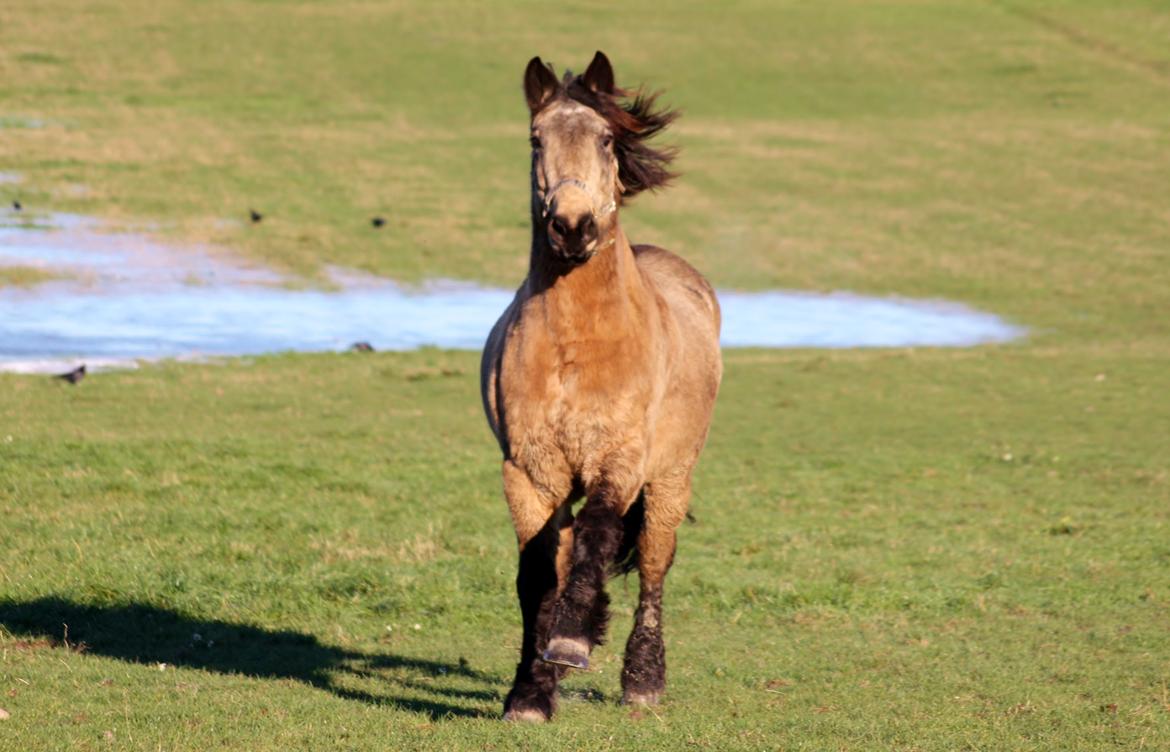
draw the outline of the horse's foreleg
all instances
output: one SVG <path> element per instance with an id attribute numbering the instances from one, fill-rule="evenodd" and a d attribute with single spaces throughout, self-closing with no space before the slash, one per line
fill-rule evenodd
<path id="1" fill-rule="evenodd" d="M 513 685 L 505 701 L 505 719 L 543 721 L 551 717 L 555 710 L 557 682 L 565 669 L 541 661 L 540 656 L 545 648 L 553 609 L 558 591 L 558 565 L 563 558 L 562 539 L 571 536 L 572 517 L 566 501 L 557 506 L 535 488 L 524 472 L 507 462 L 504 469 L 505 490 L 516 528 L 520 550 L 520 560 L 516 585 L 521 607 L 523 626 L 521 653 Z"/>
<path id="2" fill-rule="evenodd" d="M 679 483 L 663 482 L 647 484 L 646 490 L 644 525 L 638 539 L 638 561 L 640 580 L 640 597 L 633 630 L 627 642 L 621 678 L 624 703 L 657 704 L 665 687 L 665 649 L 662 631 L 662 603 L 664 579 L 672 563 L 676 545 L 676 529 L 685 516 L 689 501 L 690 489 L 689 481 Z"/>
<path id="3" fill-rule="evenodd" d="M 608 597 L 604 589 L 609 570 L 620 545 L 623 533 L 622 514 L 627 501 L 609 485 L 601 484 L 588 493 L 587 500 L 574 521 L 572 531 L 572 550 L 567 581 L 556 603 L 547 647 L 543 654 L 544 661 L 560 665 L 582 669 L 588 667 L 588 658 L 592 647 L 602 642 L 608 620 Z"/>

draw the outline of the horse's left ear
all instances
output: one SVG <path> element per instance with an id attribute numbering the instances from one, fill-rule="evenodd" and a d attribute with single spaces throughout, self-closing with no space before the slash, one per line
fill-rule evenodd
<path id="1" fill-rule="evenodd" d="M 583 81 L 587 88 L 598 93 L 613 94 L 615 88 L 614 73 L 609 59 L 603 52 L 598 50 L 583 76 Z"/>

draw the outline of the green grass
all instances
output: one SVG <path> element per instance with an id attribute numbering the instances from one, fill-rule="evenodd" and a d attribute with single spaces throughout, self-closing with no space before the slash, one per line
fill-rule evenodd
<path id="1" fill-rule="evenodd" d="M 622 214 L 634 238 L 677 248 L 722 286 L 854 290 L 966 300 L 1033 328 L 1025 343 L 968 350 L 730 351 L 715 422 L 667 591 L 668 701 L 650 712 L 617 706 L 620 652 L 631 618 L 636 580 L 614 580 L 615 626 L 593 672 L 569 677 L 554 724 L 519 728 L 496 720 L 519 645 L 514 540 L 500 490 L 497 454 L 480 412 L 474 353 L 285 356 L 92 374 L 76 388 L 41 377 L 0 375 L 0 709 L 0 749 L 465 749 L 1152 750 L 1170 747 L 1170 473 L 1165 446 L 1170 417 L 1170 220 L 1166 200 L 1170 14 L 1160 2 L 877 2 L 582 5 L 330 2 L 45 2 L 0 8 L 0 163 L 23 182 L 0 185 L 0 201 L 23 196 L 30 212 L 72 210 L 154 230 L 172 241 L 214 242 L 309 276 L 328 262 L 407 279 L 444 275 L 515 284 L 526 260 L 526 124 L 518 77 L 531 54 L 580 67 L 599 46 L 613 58 L 621 80 L 653 82 L 686 111 L 672 138 L 684 147 L 680 184 Z M 251 205 L 269 214 L 262 225 L 233 224 Z M 382 233 L 367 226 L 373 212 L 391 218 Z"/>
<path id="2" fill-rule="evenodd" d="M 520 638 L 512 591 L 514 541 L 499 491 L 498 462 L 477 404 L 473 353 L 296 356 L 219 366 L 169 366 L 91 376 L 76 389 L 41 378 L 1 377 L 3 504 L 2 703 L 14 716 L 1 730 L 17 749 L 102 747 L 107 730 L 124 749 L 473 747 L 628 748 L 633 744 L 766 749 L 1131 749 L 1164 747 L 1170 728 L 1166 692 L 1170 493 L 1163 451 L 1149 441 L 1170 419 L 1170 407 L 1157 397 L 1170 357 L 1132 354 L 1126 347 L 949 351 L 729 353 L 725 392 L 697 484 L 696 524 L 685 526 L 667 595 L 670 701 L 637 719 L 616 703 L 620 654 L 636 583 L 617 580 L 614 645 L 599 649 L 597 672 L 569 677 L 561 715 L 546 729 L 515 728 L 495 720 Z"/>
<path id="3" fill-rule="evenodd" d="M 1165 99 L 1170 90 L 1169 16 L 1162 3 L 1061 2 L 922 0 L 676 3 L 668 14 L 651 2 L 553 8 L 544 3 L 207 1 L 195 12 L 176 0 L 87 3 L 49 0 L 5 8 L 0 32 L 0 122 L 42 121 L 43 127 L 4 127 L 0 162 L 26 178 L 19 190 L 44 190 L 52 206 L 152 227 L 176 238 L 216 242 L 308 275 L 328 261 L 405 279 L 448 276 L 513 285 L 527 264 L 527 115 L 519 88 L 523 66 L 532 54 L 580 69 L 599 46 L 614 60 L 620 81 L 658 86 L 686 112 L 667 139 L 682 146 L 683 181 L 622 215 L 633 237 L 678 249 L 723 286 L 846 289 L 961 299 L 1050 327 L 1074 322 L 1096 332 L 1166 333 L 1161 276 L 1170 243 L 1165 187 L 1170 155 Z M 267 212 L 263 225 L 246 222 L 249 206 Z M 372 231 L 367 220 L 376 213 L 389 218 L 383 231 Z"/>

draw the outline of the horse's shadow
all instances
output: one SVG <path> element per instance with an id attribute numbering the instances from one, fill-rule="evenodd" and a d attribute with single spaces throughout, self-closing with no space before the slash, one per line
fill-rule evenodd
<path id="1" fill-rule="evenodd" d="M 33 638 L 39 647 L 60 646 L 130 662 L 153 665 L 158 663 L 261 678 L 296 680 L 347 699 L 398 708 L 437 719 L 447 717 L 484 717 L 494 712 L 483 709 L 484 701 L 499 701 L 498 678 L 474 670 L 462 659 L 456 664 L 383 653 L 370 654 L 324 645 L 312 635 L 187 616 L 175 611 L 146 604 L 90 605 L 51 596 L 29 601 L 0 600 L 0 625 L 19 638 Z M 372 684 L 391 691 L 385 694 L 359 687 Z M 481 688 L 463 688 L 470 683 Z"/>

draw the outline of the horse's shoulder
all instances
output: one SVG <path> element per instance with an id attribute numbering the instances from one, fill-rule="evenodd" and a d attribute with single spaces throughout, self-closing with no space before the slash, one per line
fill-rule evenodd
<path id="1" fill-rule="evenodd" d="M 680 282 L 696 284 L 702 287 L 710 287 L 703 275 L 682 257 L 666 249 L 652 245 L 639 244 L 632 247 L 636 262 L 643 271 L 658 277 L 670 276 Z"/>
<path id="2" fill-rule="evenodd" d="M 648 278 L 652 280 L 658 290 L 670 303 L 676 303 L 679 295 L 714 316 L 717 323 L 719 319 L 719 306 L 714 290 L 706 278 L 687 261 L 673 252 L 654 245 L 636 245 L 632 247 L 637 265 Z"/>

